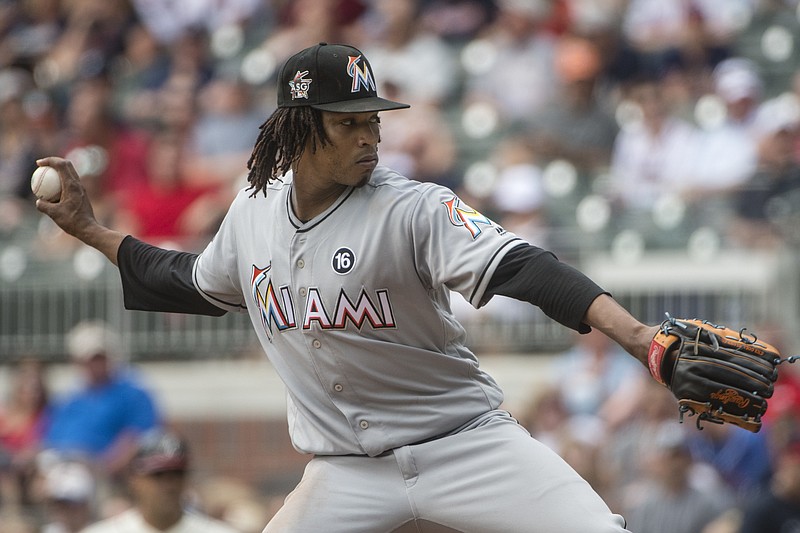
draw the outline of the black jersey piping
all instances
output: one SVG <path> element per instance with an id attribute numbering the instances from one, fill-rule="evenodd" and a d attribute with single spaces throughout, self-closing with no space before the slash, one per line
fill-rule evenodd
<path id="1" fill-rule="evenodd" d="M 239 309 L 246 310 L 248 306 L 235 303 L 231 303 L 216 297 L 210 294 L 201 288 L 198 282 L 196 272 L 196 268 L 193 268 L 192 277 L 194 284 L 198 291 L 202 293 L 207 299 L 220 303 L 220 304 Z M 195 265 L 196 267 L 196 260 Z"/>
<path id="2" fill-rule="evenodd" d="M 294 221 L 291 213 L 293 213 L 290 201 L 291 195 L 291 189 L 288 191 L 286 199 L 287 216 L 291 225 L 300 233 L 307 232 L 319 225 L 341 207 L 348 198 L 353 194 L 356 189 L 355 187 L 351 187 L 349 191 L 342 197 L 338 201 L 330 211 L 321 218 L 308 226 L 304 227 L 297 225 Z M 297 219 L 296 215 L 293 216 Z"/>
<path id="3" fill-rule="evenodd" d="M 484 277 L 485 277 L 489 268 L 493 263 L 495 259 L 501 251 L 506 249 L 513 244 L 522 242 L 521 238 L 517 237 L 509 241 L 495 251 L 490 260 L 486 265 L 481 273 L 477 283 L 472 293 L 471 293 L 469 301 L 472 302 L 477 292 L 482 285 Z"/>

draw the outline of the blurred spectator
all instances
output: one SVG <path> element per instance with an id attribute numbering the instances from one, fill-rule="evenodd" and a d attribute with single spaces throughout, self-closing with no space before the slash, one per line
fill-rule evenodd
<path id="1" fill-rule="evenodd" d="M 159 43 L 154 35 L 143 24 L 133 24 L 125 35 L 124 47 L 112 66 L 113 78 L 113 88 L 112 107 L 115 113 L 120 119 L 133 126 L 147 128 L 157 125 L 159 121 L 158 92 L 167 81 L 171 66 L 168 50 Z"/>
<path id="2" fill-rule="evenodd" d="M 0 468 L 0 502 L 4 506 L 28 506 L 34 502 L 33 485 L 36 474 L 36 459 L 48 417 L 49 393 L 41 364 L 35 360 L 24 360 L 13 367 L 9 392 L 0 410 L 0 454 L 2 461 Z"/>
<path id="3" fill-rule="evenodd" d="M 695 426 L 695 418 L 687 419 L 688 441 L 694 460 L 712 466 L 732 491 L 737 503 L 742 503 L 751 499 L 767 486 L 773 467 L 767 432 L 752 433 L 728 424 L 720 425 L 710 423 L 702 424 L 702 431 Z"/>
<path id="4" fill-rule="evenodd" d="M 129 2 L 125 0 L 77 0 L 70 2 L 59 2 L 48 7 L 63 17 L 59 22 L 59 35 L 47 52 L 40 57 L 35 70 L 37 76 L 47 88 L 58 88 L 67 86 L 77 80 L 95 77 L 106 71 L 110 61 L 121 49 L 125 33 L 133 15 Z"/>
<path id="5" fill-rule="evenodd" d="M 376 79 L 395 86 L 404 99 L 413 104 L 443 105 L 453 96 L 459 79 L 456 58 L 453 52 L 441 37 L 421 25 L 420 17 L 422 8 L 422 0 L 376 0 L 371 3 L 370 9 L 363 18 L 365 41 L 361 47 L 374 65 Z"/>
<path id="6" fill-rule="evenodd" d="M 198 0 L 178 3 L 168 0 L 130 0 L 139 17 L 161 44 L 172 44 L 193 29 L 202 27 L 208 30 L 213 30 L 226 25 L 234 25 L 239 23 L 258 12 L 262 5 L 270 5 L 275 2 L 262 2 L 258 0 L 227 0 L 223 2 L 211 0 Z"/>
<path id="7" fill-rule="evenodd" d="M 744 503 L 741 523 L 738 533 L 780 533 L 796 531 L 800 528 L 800 442 L 796 437 L 793 441 L 781 449 L 777 454 L 775 470 L 770 481 L 768 490 Z"/>
<path id="8" fill-rule="evenodd" d="M 188 477 L 191 467 L 188 444 L 180 435 L 170 431 L 155 431 L 142 435 L 136 451 L 126 470 L 128 484 L 133 500 L 133 507 L 117 515 L 100 521 L 85 529 L 83 533 L 141 533 L 149 531 L 168 531 L 176 533 L 233 533 L 237 531 L 226 524 L 187 508 L 186 503 Z"/>
<path id="9" fill-rule="evenodd" d="M 366 3 L 362 0 L 296 0 L 289 2 L 280 2 L 278 16 L 279 25 L 268 34 L 257 50 L 265 55 L 272 66 L 272 71 L 297 50 L 320 42 L 361 44 L 363 40 L 356 23 L 366 10 Z"/>
<path id="10" fill-rule="evenodd" d="M 214 233 L 228 204 L 228 198 L 224 197 L 218 204 L 216 187 L 207 185 L 194 185 L 188 182 L 182 165 L 184 146 L 182 138 L 170 131 L 157 134 L 150 146 L 147 163 L 147 181 L 132 188 L 121 201 L 116 216 L 119 224 L 126 232 L 151 242 L 172 241 L 174 246 L 192 246 L 191 239 L 204 238 Z"/>
<path id="11" fill-rule="evenodd" d="M 796 149 L 800 136 L 800 101 L 790 94 L 767 102 L 761 108 L 755 123 L 758 139 L 758 167 L 754 174 L 746 181 L 738 192 L 735 202 L 736 211 L 732 221 L 730 236 L 736 244 L 750 248 L 773 248 L 787 242 L 793 244 L 800 243 L 798 228 L 800 216 L 800 162 Z"/>
<path id="12" fill-rule="evenodd" d="M 744 19 L 736 38 L 735 45 L 739 54 L 757 63 L 768 96 L 774 96 L 783 91 L 791 82 L 791 78 L 795 70 L 800 68 L 800 56 L 797 52 L 797 35 L 800 35 L 800 19 L 797 15 L 797 3 L 783 0 L 761 0 L 754 2 L 739 0 L 752 4 L 753 8 L 752 16 Z M 713 0 L 706 0 L 706 3 L 713 3 Z"/>
<path id="13" fill-rule="evenodd" d="M 194 95 L 204 86 L 213 79 L 215 63 L 211 50 L 210 43 L 211 36 L 207 30 L 195 27 L 185 32 L 168 48 L 170 61 L 170 79 L 177 78 L 190 87 Z"/>
<path id="14" fill-rule="evenodd" d="M 194 491 L 197 498 L 199 508 L 210 517 L 229 524 L 243 533 L 261 533 L 265 525 L 282 505 L 285 494 L 281 493 L 277 496 L 270 491 L 261 491 L 251 484 L 240 479 L 224 476 L 210 476 L 197 483 Z"/>
<path id="15" fill-rule="evenodd" d="M 96 491 L 95 481 L 91 469 L 81 462 L 73 461 L 64 461 L 47 467 L 42 476 L 42 496 L 45 514 L 45 523 L 40 533 L 77 533 L 90 524 L 93 520 Z"/>
<path id="16" fill-rule="evenodd" d="M 491 204 L 497 212 L 497 222 L 506 229 L 542 248 L 547 248 L 546 194 L 542 182 L 542 173 L 539 167 L 537 155 L 527 138 L 521 135 L 509 135 L 500 140 L 493 150 L 491 160 L 498 170 L 498 177 L 491 195 Z"/>
<path id="17" fill-rule="evenodd" d="M 609 478 L 605 476 L 600 462 L 607 437 L 607 429 L 597 417 L 573 415 L 565 405 L 562 385 L 553 380 L 542 383 L 527 405 L 523 407 L 519 420 L 535 439 L 544 444 L 560 456 L 602 495 L 607 492 L 606 482 Z"/>
<path id="18" fill-rule="evenodd" d="M 660 427 L 653 446 L 645 457 L 647 469 L 649 473 L 648 480 L 627 503 L 626 508 L 623 512 L 629 529 L 637 533 L 703 533 L 706 527 L 722 515 L 730 506 L 731 502 L 725 501 L 717 491 L 700 489 L 692 484 L 693 459 L 680 427 L 671 422 Z"/>
<path id="19" fill-rule="evenodd" d="M 458 147 L 453 129 L 440 107 L 431 104 L 419 103 L 409 108 L 407 113 L 382 116 L 381 129 L 382 140 L 379 148 L 380 152 L 381 164 L 392 167 L 412 179 L 437 183 L 456 188 L 461 184 L 461 169 L 458 165 Z M 401 100 L 406 97 L 395 93 L 396 87 L 389 85 L 382 91 L 389 98 Z"/>
<path id="20" fill-rule="evenodd" d="M 686 193 L 687 198 L 701 198 L 705 204 L 710 200 L 708 194 L 703 195 L 699 192 L 710 192 L 726 201 L 731 192 L 742 185 L 747 178 L 755 171 L 757 163 L 757 148 L 754 127 L 754 122 L 762 96 L 762 84 L 755 65 L 751 62 L 742 58 L 732 58 L 724 61 L 717 66 L 713 74 L 714 92 L 724 105 L 722 119 L 717 125 L 718 119 L 713 117 L 704 124 L 705 131 L 698 145 L 698 157 L 695 162 L 695 171 L 692 182 L 692 190 Z"/>
<path id="21" fill-rule="evenodd" d="M 462 44 L 476 37 L 488 25 L 492 23 L 497 14 L 497 3 L 493 0 L 428 0 L 423 3 L 421 21 L 423 25 L 430 29 L 449 43 Z"/>
<path id="22" fill-rule="evenodd" d="M 7 68 L 0 71 L 0 200 L 10 197 L 27 199 L 30 195 L 29 176 L 35 168 L 35 159 L 39 155 L 33 134 L 30 120 L 25 110 L 24 99 L 26 94 L 34 88 L 33 79 L 30 73 L 20 68 Z"/>
<path id="23" fill-rule="evenodd" d="M 528 430 L 532 436 L 558 453 L 562 450 L 569 436 L 568 424 L 569 420 L 569 414 L 563 402 L 560 387 L 546 383 L 542 387 L 538 388 L 532 396 L 528 405 L 524 406 L 519 417 L 520 424 Z"/>
<path id="24" fill-rule="evenodd" d="M 549 3 L 538 1 L 516 0 L 499 0 L 497 19 L 464 48 L 461 59 L 466 76 L 464 83 L 464 108 L 476 103 L 487 104 L 498 112 L 501 127 L 514 128 L 530 116 L 539 113 L 552 103 L 558 90 L 558 81 L 553 74 L 555 49 L 557 44 L 557 37 L 547 29 L 546 24 L 551 13 Z"/>
<path id="25" fill-rule="evenodd" d="M 251 87 L 238 77 L 220 75 L 208 83 L 199 93 L 197 114 L 188 136 L 188 150 L 186 178 L 197 185 L 207 183 L 221 186 L 226 189 L 240 188 L 245 180 L 239 180 L 246 172 L 246 164 L 253 147 L 252 139 L 256 138 L 266 113 L 255 107 Z"/>
<path id="26" fill-rule="evenodd" d="M 68 354 L 83 376 L 77 388 L 54 402 L 52 413 L 42 444 L 45 453 L 43 460 L 54 457 L 86 460 L 100 476 L 112 476 L 120 472 L 134 451 L 135 439 L 142 433 L 159 425 L 161 420 L 154 398 L 131 373 L 125 371 L 122 366 L 120 340 L 107 324 L 100 321 L 88 321 L 80 323 L 70 331 L 67 342 Z"/>
<path id="27" fill-rule="evenodd" d="M 631 495 L 635 496 L 640 493 L 641 485 L 648 477 L 647 457 L 656 446 L 656 438 L 663 427 L 675 424 L 678 417 L 678 408 L 676 400 L 668 390 L 652 379 L 637 380 L 639 387 L 635 394 L 628 397 L 628 401 L 607 410 L 605 419 L 608 429 L 606 441 L 601 452 L 600 461 L 605 486 L 609 488 L 605 497 L 613 506 L 621 506 L 630 500 Z M 706 472 L 708 481 L 719 489 L 725 486 L 712 469 L 708 468 Z"/>
<path id="28" fill-rule="evenodd" d="M 81 178 L 96 180 L 98 192 L 102 195 L 115 195 L 122 194 L 144 181 L 146 153 L 148 144 L 148 137 L 146 133 L 120 122 L 112 113 L 112 85 L 107 77 L 95 77 L 76 82 L 72 87 L 65 115 L 65 137 L 62 150 L 66 157 L 73 161 Z"/>
<path id="29" fill-rule="evenodd" d="M 636 51 L 645 67 L 646 71 L 656 72 L 665 70 L 665 66 L 678 61 L 681 48 L 683 44 L 690 15 L 689 2 L 663 2 L 659 0 L 630 0 L 623 16 L 621 31 L 628 44 Z"/>
<path id="30" fill-rule="evenodd" d="M 654 78 L 639 78 L 630 87 L 626 95 L 636 107 L 637 117 L 624 125 L 615 140 L 611 160 L 611 185 L 614 196 L 620 200 L 623 208 L 635 211 L 650 211 L 659 199 L 669 195 L 679 195 L 691 176 L 692 162 L 697 145 L 699 132 L 691 123 L 675 116 L 665 100 L 664 89 L 660 81 Z"/>
<path id="31" fill-rule="evenodd" d="M 720 3 L 712 0 L 691 0 L 683 2 L 663 2 L 659 0 L 632 0 L 628 4 L 622 20 L 622 35 L 638 56 L 641 73 L 648 74 L 661 73 L 676 67 L 698 71 L 713 66 L 730 55 L 732 45 L 740 28 L 741 20 L 745 20 L 753 10 L 752 3 L 747 0 L 732 0 Z"/>
<path id="32" fill-rule="evenodd" d="M 607 410 L 613 411 L 620 402 L 627 402 L 647 377 L 644 368 L 622 351 L 599 331 L 593 330 L 585 335 L 580 335 L 572 348 L 556 357 L 550 375 L 553 383 L 559 385 L 566 410 L 570 416 L 585 416 L 605 418 Z M 613 412 L 608 415 L 613 416 Z"/>
<path id="33" fill-rule="evenodd" d="M 35 518 L 25 515 L 20 514 L 15 511 L 7 512 L 9 511 L 0 510 L 0 524 L 2 524 L 2 533 L 43 533 Z"/>
<path id="34" fill-rule="evenodd" d="M 59 8 L 60 0 L 30 0 L 15 2 L 3 2 L 0 6 L 0 66 L 7 67 L 16 65 L 28 69 L 32 69 L 36 62 L 53 47 L 63 29 L 60 17 L 61 13 Z"/>
<path id="35" fill-rule="evenodd" d="M 618 130 L 616 120 L 605 108 L 605 104 L 597 98 L 597 86 L 602 67 L 601 57 L 595 45 L 589 39 L 565 37 L 558 42 L 555 59 L 555 71 L 562 86 L 557 99 L 549 106 L 528 119 L 527 129 L 534 141 L 534 147 L 543 160 L 565 159 L 573 163 L 583 174 L 605 168 L 609 163 L 613 146 Z"/>

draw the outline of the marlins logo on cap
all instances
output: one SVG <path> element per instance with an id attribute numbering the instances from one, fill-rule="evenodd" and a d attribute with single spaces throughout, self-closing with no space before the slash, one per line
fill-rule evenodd
<path id="1" fill-rule="evenodd" d="M 348 61 L 347 72 L 353 79 L 351 92 L 359 92 L 362 86 L 371 91 L 376 91 L 376 85 L 370 69 L 365 63 L 361 63 L 362 59 L 362 55 L 356 56 L 348 56 Z"/>
<path id="2" fill-rule="evenodd" d="M 299 52 L 288 59 L 281 70 L 278 79 L 278 107 L 283 108 L 288 107 L 307 106 L 324 111 L 335 112 L 372 112 L 408 108 L 408 104 L 396 102 L 382 98 L 377 95 L 377 84 L 371 67 L 367 59 L 360 50 L 348 45 L 320 43 Z"/>

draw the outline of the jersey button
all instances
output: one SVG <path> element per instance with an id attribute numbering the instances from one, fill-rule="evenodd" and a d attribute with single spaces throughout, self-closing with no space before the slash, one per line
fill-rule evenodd
<path id="1" fill-rule="evenodd" d="M 303 259 L 299 259 L 296 264 L 298 268 L 302 269 L 303 267 L 304 269 L 305 264 Z"/>
<path id="2" fill-rule="evenodd" d="M 342 385 L 337 383 L 337 384 L 334 385 L 334 389 L 336 392 L 340 392 L 343 390 L 343 386 Z"/>
<path id="3" fill-rule="evenodd" d="M 305 297 L 307 292 L 306 288 L 300 288 L 299 292 L 300 296 Z"/>
<path id="4" fill-rule="evenodd" d="M 319 340 L 315 339 L 314 339 L 312 343 L 313 347 L 318 349 L 321 347 L 321 343 Z"/>
<path id="5" fill-rule="evenodd" d="M 366 420 L 362 420 L 359 424 L 360 428 L 364 430 L 368 429 L 369 425 L 369 424 Z"/>

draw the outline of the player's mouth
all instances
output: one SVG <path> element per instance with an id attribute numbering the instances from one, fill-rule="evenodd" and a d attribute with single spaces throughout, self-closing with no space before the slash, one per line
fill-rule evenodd
<path id="1" fill-rule="evenodd" d="M 360 158 L 356 161 L 357 165 L 361 166 L 370 167 L 376 167 L 378 160 L 377 154 L 370 154 Z"/>

